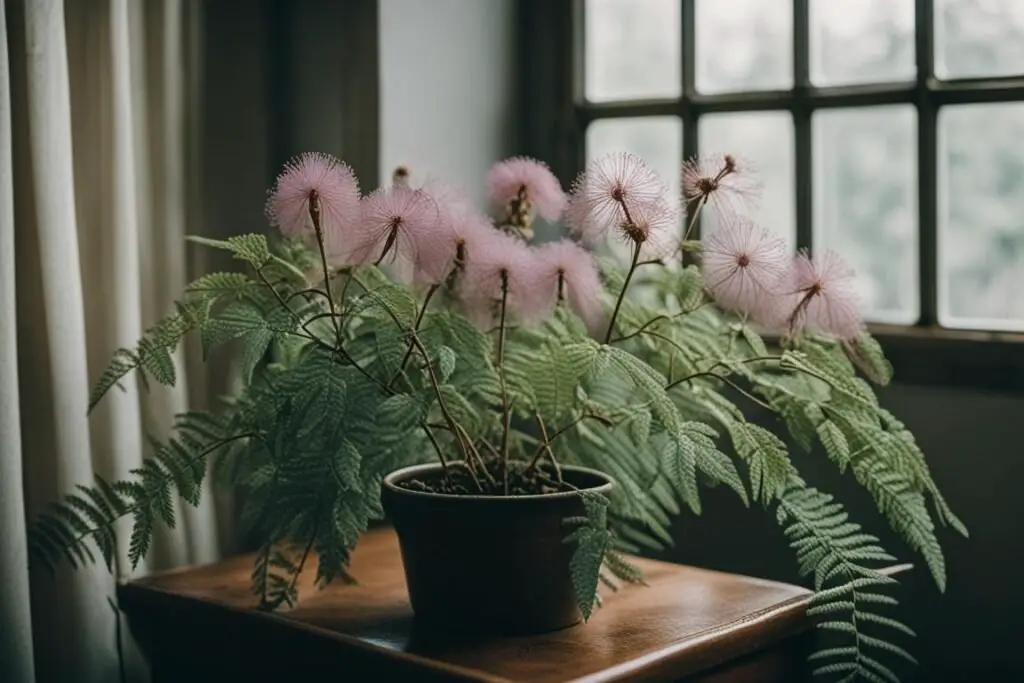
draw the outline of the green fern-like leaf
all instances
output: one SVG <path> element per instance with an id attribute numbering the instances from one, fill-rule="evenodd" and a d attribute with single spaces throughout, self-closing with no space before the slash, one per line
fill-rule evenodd
<path id="1" fill-rule="evenodd" d="M 209 302 L 204 300 L 178 304 L 175 312 L 165 317 L 147 331 L 135 349 L 122 348 L 115 351 L 110 362 L 94 386 L 89 398 L 88 411 L 92 411 L 109 390 L 118 385 L 123 378 L 133 371 L 140 368 L 151 373 L 160 383 L 173 384 L 175 380 L 174 366 L 170 354 L 184 335 L 201 324 L 205 320 Z"/>
<path id="2" fill-rule="evenodd" d="M 595 602 L 601 567 L 611 543 L 611 534 L 608 528 L 607 516 L 608 500 L 600 494 L 584 491 L 579 493 L 585 509 L 585 517 L 566 519 L 567 524 L 576 526 L 566 537 L 563 542 L 575 545 L 570 565 L 570 571 L 578 605 L 585 620 L 589 620 Z"/>
<path id="3" fill-rule="evenodd" d="M 779 498 L 777 516 L 798 555 L 801 575 L 814 574 L 816 590 L 808 609 L 808 615 L 819 620 L 818 628 L 845 636 L 847 644 L 827 648 L 813 654 L 810 659 L 819 665 L 814 672 L 821 677 L 841 673 L 846 681 L 859 677 L 866 680 L 893 680 L 895 675 L 878 657 L 883 653 L 914 661 L 906 650 L 878 633 L 870 632 L 882 628 L 913 638 L 913 632 L 900 622 L 877 611 L 880 606 L 897 604 L 895 599 L 881 592 L 896 583 L 893 579 L 871 568 L 868 563 L 875 561 L 891 561 L 891 556 L 880 547 L 876 538 L 861 531 L 859 525 L 848 523 L 848 516 L 832 497 L 807 486 L 797 475 L 791 474 Z"/>

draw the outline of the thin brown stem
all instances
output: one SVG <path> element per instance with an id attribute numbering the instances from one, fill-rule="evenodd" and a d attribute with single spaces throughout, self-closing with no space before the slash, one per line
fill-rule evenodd
<path id="1" fill-rule="evenodd" d="M 613 424 L 604 417 L 590 413 L 583 413 L 570 422 L 549 435 L 545 436 L 545 441 L 548 446 L 556 439 L 564 433 L 578 424 L 585 419 L 594 419 L 606 425 Z M 546 443 L 542 443 L 538 447 L 537 451 L 535 452 L 530 465 L 525 471 L 529 472 L 543 452 Z"/>
<path id="2" fill-rule="evenodd" d="M 330 270 L 327 261 L 325 244 L 320 219 L 320 202 L 318 196 L 311 196 L 309 203 L 309 214 L 313 224 L 318 246 L 325 286 L 325 291 L 329 309 L 332 313 L 337 312 L 330 289 Z M 340 348 L 342 343 L 341 328 L 336 318 L 332 317 L 332 324 L 335 330 L 336 344 Z"/>
<path id="3" fill-rule="evenodd" d="M 417 350 L 423 358 L 433 390 L 443 417 L 452 432 L 456 435 L 464 461 L 469 459 L 469 453 L 465 444 L 459 436 L 459 427 L 448 409 L 440 390 L 439 384 L 427 351 L 414 333 L 411 338 Z"/>
<path id="4" fill-rule="evenodd" d="M 551 447 L 551 440 L 547 432 L 546 426 L 542 417 L 538 411 L 535 415 L 541 434 L 543 440 L 541 446 L 524 472 L 524 474 L 533 470 L 537 465 L 542 454 L 546 453 L 555 471 L 557 478 L 559 484 L 563 483 L 562 471 Z"/>
<path id="5" fill-rule="evenodd" d="M 428 290 L 414 323 L 413 332 L 417 332 L 419 329 L 430 301 L 440 285 L 434 284 Z M 402 375 L 411 357 L 414 347 L 411 342 L 401 362 L 398 370 L 389 382 L 389 386 L 393 386 L 395 381 Z"/>
<path id="6" fill-rule="evenodd" d="M 444 478 L 448 480 L 448 463 L 436 438 L 428 425 L 423 425 L 423 428 L 427 436 L 435 450 L 442 467 Z"/>
<path id="7" fill-rule="evenodd" d="M 286 299 L 289 303 L 294 298 L 305 295 L 316 294 L 329 300 L 326 291 L 315 287 L 294 291 Z"/>
<path id="8" fill-rule="evenodd" d="M 724 380 L 722 376 L 711 372 L 719 367 L 724 367 L 728 365 L 728 361 L 717 361 L 709 367 L 704 370 L 678 379 L 666 385 L 665 390 L 667 391 L 679 384 L 690 380 L 697 377 L 711 375 Z M 767 362 L 771 361 L 776 362 L 782 360 L 782 356 L 760 356 L 734 361 L 743 364 L 748 364 L 760 362 Z"/>
<path id="9" fill-rule="evenodd" d="M 695 226 L 699 215 L 703 207 L 706 205 L 708 196 L 703 194 L 698 200 L 694 211 L 691 217 L 683 237 L 682 242 L 686 242 Z"/>
<path id="10" fill-rule="evenodd" d="M 485 461 L 474 444 L 473 440 L 462 426 L 458 424 L 459 435 L 465 442 L 470 452 L 474 457 L 482 472 L 492 487 L 497 485 L 497 482 L 487 469 Z"/>
<path id="11" fill-rule="evenodd" d="M 614 328 L 617 316 L 631 280 L 637 268 L 641 249 L 641 242 L 635 244 L 630 266 L 628 270 L 621 290 L 618 296 L 608 327 L 605 337 L 604 343 L 609 345 Z"/>
<path id="12" fill-rule="evenodd" d="M 503 421 L 503 427 L 501 443 L 501 459 L 504 490 L 505 495 L 509 495 L 509 454 L 508 445 L 511 417 L 511 413 L 504 371 L 504 362 L 505 326 L 508 290 L 508 273 L 503 270 L 501 275 L 502 283 L 502 294 L 497 349 L 497 367 L 502 397 Z"/>
<path id="13" fill-rule="evenodd" d="M 310 554 L 319 531 L 319 518 L 314 526 L 309 539 L 305 547 L 299 562 L 292 576 L 287 595 L 295 594 L 297 599 L 297 581 L 303 570 L 305 564 Z"/>

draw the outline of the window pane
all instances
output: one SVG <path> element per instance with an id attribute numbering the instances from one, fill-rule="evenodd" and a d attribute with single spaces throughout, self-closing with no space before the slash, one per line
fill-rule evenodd
<path id="1" fill-rule="evenodd" d="M 595 121 L 588 126 L 586 139 L 587 161 L 610 152 L 630 152 L 642 157 L 665 181 L 669 189 L 669 199 L 675 201 L 680 191 L 679 183 L 681 174 L 682 122 L 678 117 L 640 117 L 636 118 L 603 119 Z M 621 240 L 610 240 L 613 250 L 619 258 L 629 259 L 629 247 Z"/>
<path id="2" fill-rule="evenodd" d="M 587 100 L 600 101 L 646 98 L 674 98 L 680 95 L 681 33 L 680 0 L 588 0 L 584 7 L 585 93 Z"/>
<path id="3" fill-rule="evenodd" d="M 698 0 L 696 6 L 696 22 L 697 88 L 704 93 L 756 90 L 785 89 L 792 86 L 792 0 Z"/>
<path id="4" fill-rule="evenodd" d="M 708 153 L 729 153 L 748 162 L 763 184 L 763 193 L 758 206 L 749 213 L 749 217 L 784 238 L 792 248 L 795 243 L 794 134 L 791 115 L 786 112 L 751 112 L 745 113 L 706 115 L 700 118 L 699 139 L 700 149 Z M 709 235 L 715 228 L 718 219 L 711 206 L 702 215 L 702 232 Z"/>
<path id="5" fill-rule="evenodd" d="M 814 174 L 814 217 L 813 246 L 833 249 L 840 253 L 857 272 L 860 292 L 867 318 L 872 321 L 892 323 L 913 323 L 919 316 L 918 274 L 918 231 L 916 113 L 912 105 L 891 106 L 820 111 L 813 116 Z"/>
<path id="6" fill-rule="evenodd" d="M 936 58 L 936 74 L 945 79 L 1012 75 L 1024 74 L 1024 3 L 1019 0 L 935 0 Z"/>
<path id="7" fill-rule="evenodd" d="M 913 80 L 916 73 L 914 47 L 914 0 L 810 0 L 810 73 L 812 82 L 817 85 L 828 85 Z"/>
<path id="8" fill-rule="evenodd" d="M 939 118 L 939 265 L 940 322 L 946 326 L 1015 330 L 1024 330 L 1024 193 L 1024 160 L 1015 141 L 1024 140 L 1024 104 L 980 104 L 942 108 Z"/>

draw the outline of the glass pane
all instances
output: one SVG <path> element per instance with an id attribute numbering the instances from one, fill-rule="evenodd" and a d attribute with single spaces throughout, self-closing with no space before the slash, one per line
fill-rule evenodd
<path id="1" fill-rule="evenodd" d="M 680 95 L 681 33 L 680 0 L 587 0 L 584 7 L 585 95 L 589 101 L 602 101 L 647 98 L 674 98 Z"/>
<path id="2" fill-rule="evenodd" d="M 911 105 L 890 106 L 819 111 L 813 118 L 814 214 L 813 245 L 832 248 L 841 254 L 857 272 L 861 297 L 868 320 L 890 323 L 914 323 L 919 316 L 918 271 L 918 231 L 916 113 Z"/>
<path id="3" fill-rule="evenodd" d="M 935 26 L 936 72 L 939 78 L 947 79 L 1015 75 L 1024 73 L 1024 3 L 1020 0 L 935 0 Z"/>
<path id="4" fill-rule="evenodd" d="M 696 84 L 699 91 L 710 93 L 756 90 L 785 89 L 792 87 L 792 0 L 698 0 L 696 6 Z"/>
<path id="5" fill-rule="evenodd" d="M 809 7 L 810 15 L 810 74 L 813 84 L 826 86 L 861 83 L 913 80 L 916 74 L 914 47 L 914 0 L 811 0 Z"/>
<path id="6" fill-rule="evenodd" d="M 752 112 L 746 113 L 704 115 L 699 121 L 699 148 L 708 153 L 729 153 L 749 163 L 763 185 L 763 193 L 757 207 L 750 211 L 749 217 L 784 238 L 791 246 L 795 245 L 795 204 L 794 135 L 792 119 L 788 112 Z M 711 206 L 702 216 L 702 232 L 706 235 L 715 229 L 717 218 Z"/>
<path id="7" fill-rule="evenodd" d="M 595 121 L 588 126 L 586 141 L 587 161 L 611 152 L 628 152 L 640 155 L 664 179 L 669 189 L 669 199 L 676 202 L 680 192 L 682 136 L 682 121 L 676 117 L 638 117 L 634 118 L 604 119 Z M 620 240 L 610 240 L 614 253 L 620 258 L 629 260 L 629 247 Z"/>
<path id="8" fill-rule="evenodd" d="M 939 268 L 940 322 L 945 326 L 1024 331 L 1024 179 L 1024 160 L 1016 143 L 1024 137 L 1024 104 L 957 105 L 939 110 Z"/>

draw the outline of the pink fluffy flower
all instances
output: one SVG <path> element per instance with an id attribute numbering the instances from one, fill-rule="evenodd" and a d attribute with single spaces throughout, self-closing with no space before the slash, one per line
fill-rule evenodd
<path id="1" fill-rule="evenodd" d="M 444 282 L 455 268 L 464 266 L 471 252 L 475 252 L 482 245 L 486 245 L 490 237 L 499 233 L 488 218 L 479 212 L 460 188 L 440 181 L 428 181 L 422 189 L 437 207 L 439 222 L 436 230 L 423 232 L 417 242 L 417 253 L 415 258 L 414 279 L 418 284 L 435 285 Z"/>
<path id="2" fill-rule="evenodd" d="M 721 225 L 704 240 L 701 259 L 702 271 L 707 288 L 721 308 L 745 314 L 752 314 L 759 319 L 767 317 L 776 297 L 781 279 L 786 272 L 788 260 L 784 241 L 745 218 L 734 217 L 728 222 Z"/>
<path id="3" fill-rule="evenodd" d="M 539 264 L 532 252 L 522 241 L 499 231 L 495 231 L 475 243 L 463 270 L 463 276 L 459 283 L 459 292 L 467 315 L 475 324 L 484 329 L 489 329 L 498 323 L 502 298 L 506 300 L 506 321 L 515 320 L 528 324 L 541 319 L 544 313 L 534 292 L 534 283 L 538 280 Z"/>
<path id="4" fill-rule="evenodd" d="M 654 207 L 664 203 L 666 185 L 641 157 L 629 153 L 612 153 L 593 160 L 575 182 L 571 194 L 565 218 L 571 231 L 590 244 L 598 243 L 611 231 L 617 231 L 630 239 L 634 237 L 623 230 L 633 213 L 640 210 L 642 206 Z"/>
<path id="5" fill-rule="evenodd" d="M 755 206 L 759 201 L 762 185 L 756 174 L 752 164 L 729 154 L 709 154 L 688 160 L 684 165 L 682 171 L 682 187 L 684 199 L 688 202 L 697 202 L 709 204 L 724 217 L 729 218 L 744 208 Z"/>
<path id="6" fill-rule="evenodd" d="M 794 258 L 784 279 L 782 303 L 775 320 L 783 320 L 790 333 L 795 334 L 805 329 L 826 333 L 845 340 L 858 338 L 862 328 L 862 319 L 859 300 L 855 287 L 855 272 L 835 251 L 827 250 L 813 260 L 802 251 Z"/>
<path id="7" fill-rule="evenodd" d="M 488 195 L 495 204 L 504 205 L 513 200 L 519 199 L 521 192 L 532 205 L 537 214 L 546 220 L 553 221 L 560 219 L 566 205 L 566 196 L 558 180 L 547 165 L 542 162 L 526 157 L 514 157 L 501 162 L 493 166 L 488 177 Z"/>
<path id="8" fill-rule="evenodd" d="M 640 243 L 640 260 L 658 260 L 666 258 L 676 252 L 679 246 L 679 235 L 681 227 L 679 207 L 663 199 L 654 202 L 636 203 L 630 210 L 631 223 L 627 224 L 625 220 L 619 230 L 620 235 L 629 239 L 632 244 Z"/>
<path id="9" fill-rule="evenodd" d="M 542 317 L 547 317 L 559 302 L 565 301 L 571 310 L 583 320 L 589 330 L 594 331 L 600 326 L 603 316 L 602 294 L 603 290 L 598 270 L 590 253 L 571 240 L 565 239 L 559 241 L 545 243 L 533 249 L 533 256 L 537 263 L 536 279 L 532 283 L 536 300 L 536 308 Z"/>
<path id="10" fill-rule="evenodd" d="M 328 253 L 335 253 L 344 248 L 360 215 L 360 196 L 358 182 L 350 167 L 330 155 L 319 153 L 304 153 L 293 158 L 285 166 L 269 195 L 265 210 L 271 225 L 276 226 L 284 236 L 312 241 L 315 237 L 312 213 L 317 216 Z"/>
<path id="11" fill-rule="evenodd" d="M 397 263 L 401 266 L 415 263 L 421 244 L 437 239 L 437 234 L 445 227 L 435 200 L 425 192 L 404 186 L 391 186 L 377 189 L 361 200 L 362 207 L 357 242 L 347 255 L 349 262 L 356 264 L 379 263 Z"/>

